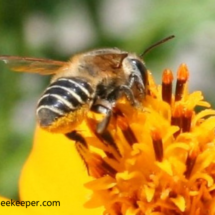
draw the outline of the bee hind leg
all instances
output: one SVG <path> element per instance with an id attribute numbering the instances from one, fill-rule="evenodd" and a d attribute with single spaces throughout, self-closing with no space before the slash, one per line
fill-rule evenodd
<path id="1" fill-rule="evenodd" d="M 65 134 L 66 137 L 73 141 L 75 141 L 75 146 L 78 153 L 82 159 L 86 167 L 88 174 L 89 176 L 90 174 L 89 166 L 86 160 L 86 151 L 90 150 L 88 148 L 88 147 L 87 143 L 83 136 L 79 133 L 77 133 L 79 132 L 75 130 L 71 132 Z"/>
<path id="2" fill-rule="evenodd" d="M 75 141 L 75 142 L 80 144 L 86 148 L 88 148 L 88 146 L 85 139 L 84 138 L 84 137 L 75 130 L 69 133 L 66 133 L 65 136 L 71 140 Z"/>
<path id="3" fill-rule="evenodd" d="M 108 100 L 98 99 L 94 104 L 91 109 L 93 111 L 97 113 L 100 113 L 105 115 L 104 119 L 100 122 L 97 124 L 96 131 L 97 134 L 101 134 L 104 133 L 104 132 L 108 126 L 109 123 L 112 115 L 112 107 L 113 105 Z"/>

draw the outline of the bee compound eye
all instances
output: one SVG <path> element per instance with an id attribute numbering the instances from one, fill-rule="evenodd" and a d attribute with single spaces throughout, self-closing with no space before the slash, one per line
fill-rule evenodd
<path id="1" fill-rule="evenodd" d="M 138 59 L 132 59 L 131 61 L 136 67 L 140 73 L 144 84 L 145 86 L 147 82 L 147 69 L 144 64 L 143 62 Z"/>

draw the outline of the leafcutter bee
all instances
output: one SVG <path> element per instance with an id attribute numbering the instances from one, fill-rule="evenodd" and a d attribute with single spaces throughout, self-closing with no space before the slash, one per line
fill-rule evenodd
<path id="1" fill-rule="evenodd" d="M 97 133 L 102 133 L 107 127 L 111 117 L 113 108 L 118 100 L 124 95 L 133 106 L 138 103 L 139 98 L 143 96 L 146 83 L 147 83 L 146 68 L 141 56 L 114 48 L 107 48 L 105 49 L 99 49 L 75 55 L 67 62 L 27 57 L 9 56 L 4 55 L 0 56 L 0 60 L 4 61 L 13 71 L 23 72 L 38 73 L 42 75 L 53 75 L 50 84 L 46 89 L 40 98 L 37 105 L 36 114 L 39 125 L 46 130 L 53 132 L 68 133 L 74 130 L 75 127 L 82 122 L 89 110 L 103 114 L 105 117 L 98 124 L 96 129 Z M 155 44 L 145 51 L 147 51 L 156 45 L 173 37 L 173 35 Z"/>

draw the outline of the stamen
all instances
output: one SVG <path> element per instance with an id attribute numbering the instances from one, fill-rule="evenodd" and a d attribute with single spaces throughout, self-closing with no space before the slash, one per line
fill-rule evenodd
<path id="1" fill-rule="evenodd" d="M 68 138 L 74 141 L 76 141 L 75 145 L 78 152 L 85 164 L 89 175 L 90 175 L 96 178 L 99 178 L 107 174 L 113 177 L 114 177 L 117 171 L 104 161 L 103 158 L 89 150 L 88 147 L 86 140 L 75 130 L 71 132 L 66 134 L 65 134 Z M 115 144 L 114 140 L 109 132 L 105 132 L 105 133 L 96 135 L 100 138 L 100 139 L 105 141 L 106 143 L 116 147 L 116 142 Z M 113 154 L 107 152 L 106 155 L 110 158 L 114 158 Z"/>
<path id="2" fill-rule="evenodd" d="M 187 82 L 189 75 L 188 69 L 187 68 L 185 64 L 182 64 L 179 68 L 177 74 L 177 81 L 176 86 L 175 97 L 175 101 L 177 101 L 181 100 L 184 90 L 185 83 Z"/>
<path id="3" fill-rule="evenodd" d="M 154 129 L 155 130 L 152 130 L 151 134 L 153 142 L 153 144 L 155 155 L 157 161 L 161 162 L 163 158 L 163 144 L 162 140 L 160 136 L 160 132 L 158 130 Z"/>
<path id="4" fill-rule="evenodd" d="M 120 152 L 117 145 L 109 131 L 104 131 L 104 132 L 100 134 L 96 133 L 95 134 L 100 140 L 102 142 L 106 145 L 109 145 L 113 147 L 119 156 L 121 156 Z M 114 158 L 113 154 L 107 153 L 106 154 L 107 156 L 111 158 Z"/>
<path id="5" fill-rule="evenodd" d="M 184 112 L 182 118 L 182 132 L 189 132 L 191 127 L 191 123 L 192 115 L 193 112 L 190 110 L 184 110 Z"/>
<path id="6" fill-rule="evenodd" d="M 102 133 L 100 134 L 96 132 L 96 126 L 98 123 L 98 121 L 97 120 L 88 118 L 88 123 L 89 127 L 94 134 L 105 146 L 110 145 L 119 156 L 121 156 L 120 152 L 116 143 L 110 132 L 107 130 L 106 130 Z M 111 152 L 103 151 L 106 153 L 107 157 L 116 159 L 115 158 L 114 154 L 110 153 Z"/>
<path id="7" fill-rule="evenodd" d="M 133 144 L 138 142 L 133 132 L 130 127 L 129 125 L 125 130 L 123 128 L 122 130 L 123 134 L 125 137 L 128 143 L 132 146 Z"/>
<path id="8" fill-rule="evenodd" d="M 172 99 L 172 89 L 173 75 L 171 70 L 166 69 L 165 71 L 164 69 L 162 80 L 162 97 L 163 101 L 164 101 L 171 105 Z"/>
<path id="9" fill-rule="evenodd" d="M 119 126 L 121 130 L 129 145 L 132 146 L 133 144 L 138 142 L 138 141 L 135 136 L 132 130 L 127 122 L 125 118 L 119 117 L 118 117 L 117 121 Z"/>
<path id="10" fill-rule="evenodd" d="M 186 162 L 186 167 L 187 167 L 185 172 L 184 174 L 187 179 L 190 177 L 192 171 L 196 161 L 198 153 L 197 150 L 193 150 L 188 156 Z"/>
<path id="11" fill-rule="evenodd" d="M 177 105 L 173 111 L 171 119 L 171 125 L 178 126 L 179 128 L 179 129 L 175 134 L 174 132 L 174 137 L 176 137 L 180 134 L 182 125 L 182 118 L 183 106 L 179 105 L 178 106 Z"/>
<path id="12" fill-rule="evenodd" d="M 117 172 L 113 167 L 103 160 L 102 160 L 100 169 L 101 169 L 105 170 L 106 174 L 107 176 L 107 174 L 112 177 L 116 177 L 115 176 Z"/>
<path id="13" fill-rule="evenodd" d="M 104 213 L 104 215 L 112 215 L 110 214 L 119 215 L 123 215 L 122 211 L 121 213 L 122 208 L 122 204 L 121 206 L 119 202 L 115 202 L 113 205 L 111 211 L 110 209 L 110 213 Z"/>
<path id="14" fill-rule="evenodd" d="M 109 164 L 106 163 L 102 157 L 95 153 L 92 153 L 87 155 L 87 162 L 89 166 L 89 170 L 90 174 L 89 175 L 94 177 L 96 178 L 100 178 L 108 174 L 109 175 L 113 177 L 115 176 L 116 172 L 116 170 L 112 168 Z"/>

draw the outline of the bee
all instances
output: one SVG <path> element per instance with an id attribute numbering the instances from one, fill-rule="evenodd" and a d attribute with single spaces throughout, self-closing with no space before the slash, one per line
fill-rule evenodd
<path id="1" fill-rule="evenodd" d="M 37 121 L 42 128 L 52 132 L 64 133 L 65 134 L 71 132 L 85 119 L 86 115 L 90 110 L 104 115 L 104 118 L 97 125 L 96 131 L 99 135 L 104 132 L 108 125 L 112 115 L 113 109 L 117 102 L 121 97 L 125 96 L 130 103 L 135 106 L 144 95 L 145 87 L 147 83 L 147 70 L 141 56 L 114 48 L 107 48 L 105 49 L 99 49 L 75 55 L 67 62 L 36 58 L 13 56 L 8 56 L 4 55 L 0 56 L 0 60 L 4 61 L 13 71 L 23 72 L 38 73 L 42 75 L 53 75 L 50 84 L 44 91 L 37 104 L 36 113 Z"/>

